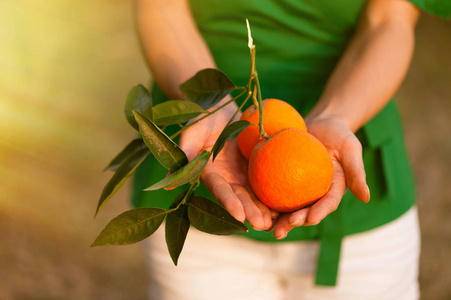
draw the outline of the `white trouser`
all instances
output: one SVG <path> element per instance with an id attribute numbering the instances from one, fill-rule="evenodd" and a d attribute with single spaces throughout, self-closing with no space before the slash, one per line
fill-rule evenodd
<path id="1" fill-rule="evenodd" d="M 315 273 L 319 242 L 313 241 L 270 243 L 260 242 L 238 236 L 215 236 L 203 233 L 191 228 L 177 266 L 173 265 L 165 244 L 163 226 L 152 236 L 144 242 L 150 271 L 150 293 L 153 300 L 221 300 L 254 299 L 258 300 L 303 299 L 377 299 L 390 300 L 419 299 L 418 278 L 418 267 L 420 242 L 417 212 L 416 208 L 412 208 L 397 220 L 373 230 L 345 237 L 342 246 L 337 286 L 333 287 L 315 286 Z"/>

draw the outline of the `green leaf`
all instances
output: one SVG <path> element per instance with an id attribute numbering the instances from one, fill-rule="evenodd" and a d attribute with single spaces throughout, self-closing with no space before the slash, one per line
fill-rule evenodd
<path id="1" fill-rule="evenodd" d="M 102 231 L 92 244 L 90 247 L 106 245 L 122 245 L 136 243 L 152 235 L 160 226 L 166 216 L 167 212 L 166 210 L 158 208 L 138 208 L 136 209 L 130 210 L 123 213 L 112 220 L 110 222 Z"/>
<path id="2" fill-rule="evenodd" d="M 231 140 L 235 138 L 245 129 L 250 125 L 250 122 L 245 120 L 241 120 L 236 122 L 232 123 L 225 127 L 216 141 L 212 149 L 213 157 L 213 161 L 225 145 L 225 142 Z"/>
<path id="3" fill-rule="evenodd" d="M 185 184 L 194 180 L 201 174 L 209 160 L 211 153 L 207 151 L 203 151 L 190 162 L 175 172 L 149 187 L 144 190 L 149 191 L 167 187 L 177 187 L 181 185 Z"/>
<path id="4" fill-rule="evenodd" d="M 144 149 L 147 147 L 144 142 L 141 138 L 138 138 L 129 143 L 109 164 L 104 170 L 105 171 L 107 170 L 114 171 L 128 158 L 132 155 L 140 150 Z"/>
<path id="5" fill-rule="evenodd" d="M 162 130 L 146 117 L 137 111 L 133 111 L 136 120 L 139 125 L 139 130 L 145 143 L 155 157 L 160 163 L 164 167 L 172 172 L 174 172 L 188 163 L 188 160 L 185 154 Z"/>
<path id="6" fill-rule="evenodd" d="M 160 126 L 164 126 L 182 123 L 186 122 L 199 115 L 206 112 L 198 105 L 192 102 L 180 100 L 170 100 L 157 105 L 153 107 L 154 123 Z"/>
<path id="7" fill-rule="evenodd" d="M 124 184 L 127 179 L 135 170 L 147 156 L 150 153 L 148 148 L 144 148 L 132 154 L 119 166 L 110 180 L 104 188 L 99 200 L 95 216 L 100 210 L 109 200 L 120 188 Z"/>
<path id="8" fill-rule="evenodd" d="M 133 114 L 133 110 L 137 111 L 142 114 L 147 116 L 151 120 L 153 119 L 152 114 L 152 100 L 149 92 L 143 85 L 139 84 L 131 88 L 128 94 L 126 100 L 124 111 L 127 120 L 131 126 L 138 130 L 140 129 L 137 123 Z"/>
<path id="9" fill-rule="evenodd" d="M 188 207 L 186 204 L 182 204 L 177 210 L 172 212 L 168 214 L 166 221 L 165 230 L 166 243 L 171 257 L 173 261 L 174 265 L 177 265 L 178 259 L 183 248 L 186 237 L 190 226 L 190 222 L 188 216 Z"/>
<path id="10" fill-rule="evenodd" d="M 184 243 L 190 226 L 190 222 L 188 217 L 187 206 L 186 204 L 181 204 L 178 209 L 168 214 L 166 220 L 165 231 L 166 243 L 171 257 L 175 265 L 177 265 L 178 259 L 183 248 Z M 187 192 L 185 191 L 178 195 L 170 207 L 172 209 L 178 206 L 183 199 Z"/>
<path id="11" fill-rule="evenodd" d="M 189 203 L 188 208 L 188 217 L 192 225 L 199 230 L 207 233 L 221 235 L 227 235 L 235 233 L 243 233 L 248 231 L 247 227 L 242 223 L 233 218 L 224 208 L 212 201 L 204 197 L 198 196 L 194 196 Z"/>
<path id="12" fill-rule="evenodd" d="M 232 81 L 222 72 L 216 69 L 203 69 L 197 73 L 191 78 L 182 84 L 181 83 L 180 89 L 185 98 L 190 101 L 195 102 L 205 110 L 215 105 L 227 95 L 233 91 L 236 87 Z"/>

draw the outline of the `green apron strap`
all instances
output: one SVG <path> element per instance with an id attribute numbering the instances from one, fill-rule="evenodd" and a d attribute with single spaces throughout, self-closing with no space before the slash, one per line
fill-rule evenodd
<path id="1" fill-rule="evenodd" d="M 342 219 L 343 205 L 340 205 L 339 209 L 324 219 L 320 224 L 320 247 L 317 265 L 316 278 L 316 285 L 331 286 L 335 286 L 337 279 L 340 258 L 341 244 L 343 237 L 343 226 Z"/>

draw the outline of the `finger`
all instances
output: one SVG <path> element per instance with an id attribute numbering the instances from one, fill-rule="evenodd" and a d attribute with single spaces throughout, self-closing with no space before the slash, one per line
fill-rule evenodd
<path id="1" fill-rule="evenodd" d="M 261 202 L 255 194 L 251 186 L 247 184 L 246 189 L 253 201 L 259 209 L 262 215 L 264 223 L 264 229 L 266 230 L 270 229 L 273 225 L 273 219 L 277 219 L 279 213 L 269 208 Z"/>
<path id="2" fill-rule="evenodd" d="M 293 228 L 301 226 L 306 222 L 307 218 L 310 208 L 307 208 L 301 209 L 292 213 L 285 214 L 280 217 L 275 227 L 274 232 L 274 236 L 278 239 L 284 239 L 287 235 Z"/>
<path id="3" fill-rule="evenodd" d="M 280 216 L 279 212 L 275 211 L 271 209 L 270 211 L 271 215 L 271 219 L 273 219 L 273 220 L 278 218 L 279 214 Z"/>
<path id="4" fill-rule="evenodd" d="M 271 232 L 274 228 L 277 223 L 277 219 L 272 219 L 271 225 L 267 230 L 266 228 L 265 232 Z"/>
<path id="5" fill-rule="evenodd" d="M 185 153 L 189 161 L 193 160 L 203 149 L 204 143 L 202 143 L 199 139 L 199 135 L 194 132 L 189 131 L 185 131 L 180 137 L 179 142 L 179 146 Z"/>
<path id="6" fill-rule="evenodd" d="M 348 137 L 346 141 L 343 145 L 342 155 L 340 155 L 339 159 L 344 169 L 346 175 L 346 179 L 347 185 L 350 190 L 360 201 L 364 202 L 368 202 L 370 197 L 369 189 L 366 183 L 366 175 L 362 155 L 362 148 L 361 144 L 356 137 L 353 135 Z"/>
<path id="7" fill-rule="evenodd" d="M 269 223 L 267 228 L 265 225 L 264 219 L 261 208 L 253 200 L 246 188 L 241 185 L 237 184 L 232 184 L 231 186 L 234 193 L 240 200 L 242 204 L 246 218 L 246 221 L 256 230 L 262 230 L 270 227 Z M 269 210 L 268 213 L 269 216 Z"/>
<path id="8" fill-rule="evenodd" d="M 276 211 L 270 209 L 271 215 L 271 223 L 269 228 L 264 231 L 269 232 L 271 232 L 274 228 L 278 221 L 278 219 L 280 215 L 280 213 Z"/>
<path id="9" fill-rule="evenodd" d="M 337 161 L 334 164 L 334 176 L 333 181 L 329 190 L 319 201 L 312 205 L 309 211 L 305 225 L 316 225 L 328 215 L 336 210 L 343 196 L 346 191 L 346 184 L 344 171 Z"/>
<path id="10" fill-rule="evenodd" d="M 210 173 L 204 174 L 201 179 L 214 198 L 223 205 L 226 210 L 236 219 L 241 222 L 244 222 L 246 218 L 245 211 L 242 204 L 240 200 L 235 194 L 231 186 L 223 177 L 216 173 Z"/>
<path id="11" fill-rule="evenodd" d="M 307 219 L 307 218 L 310 208 L 308 207 L 309 208 L 304 208 L 294 212 L 290 214 L 288 221 L 291 226 L 296 227 L 304 225 L 304 224 Z"/>
<path id="12" fill-rule="evenodd" d="M 294 228 L 293 226 L 289 224 L 289 218 L 290 214 L 282 214 L 279 218 L 276 225 L 275 224 L 274 232 L 273 234 L 276 239 L 284 239 L 287 235 L 290 230 Z"/>

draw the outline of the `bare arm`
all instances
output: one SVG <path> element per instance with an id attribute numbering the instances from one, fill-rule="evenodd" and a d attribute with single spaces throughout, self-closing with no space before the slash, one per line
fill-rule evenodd
<path id="1" fill-rule="evenodd" d="M 183 99 L 178 86 L 203 68 L 216 68 L 210 51 L 198 30 L 192 16 L 187 0 L 137 0 L 136 9 L 137 25 L 145 57 L 156 81 L 159 86 L 170 99 Z M 236 141 L 232 141 L 227 143 L 214 162 L 207 165 L 201 177 L 202 181 L 211 193 L 229 212 L 232 216 L 241 221 L 247 220 L 253 228 L 260 230 L 270 228 L 272 224 L 272 220 L 277 214 L 272 212 L 255 197 L 249 184 L 247 176 L 247 162 L 240 154 Z M 236 104 L 232 103 L 213 115 L 192 126 L 181 134 L 179 144 L 190 161 L 203 150 L 210 150 L 219 135 L 237 108 Z"/>
<path id="2" fill-rule="evenodd" d="M 364 202 L 369 201 L 370 195 L 366 182 L 366 177 L 363 164 L 361 145 L 354 133 L 379 112 L 394 94 L 401 83 L 406 73 L 412 56 L 414 45 L 414 28 L 419 15 L 418 9 L 412 4 L 404 0 L 370 0 L 363 12 L 358 27 L 349 45 L 330 78 L 317 104 L 306 118 L 309 132 L 321 140 L 328 150 L 334 163 L 334 178 L 329 192 L 310 208 L 302 209 L 294 213 L 281 216 L 273 234 L 278 238 L 282 238 L 295 226 L 317 224 L 329 214 L 336 210 L 347 188 L 360 200 Z"/>
<path id="3" fill-rule="evenodd" d="M 172 99 L 181 99 L 182 96 L 179 90 L 179 85 L 195 74 L 198 71 L 205 68 L 215 68 L 215 64 L 209 49 L 199 32 L 192 17 L 188 2 L 187 0 L 136 0 L 136 13 L 137 27 L 144 55 L 157 83 L 166 95 Z"/>
<path id="4" fill-rule="evenodd" d="M 404 0 L 374 0 L 369 2 L 363 13 L 355 34 L 343 56 L 329 80 L 325 89 L 318 103 L 310 114 L 309 118 L 324 117 L 336 117 L 342 119 L 349 128 L 354 132 L 361 127 L 380 111 L 394 94 L 400 85 L 408 69 L 414 48 L 414 28 L 419 15 L 418 9 L 412 4 Z"/>

